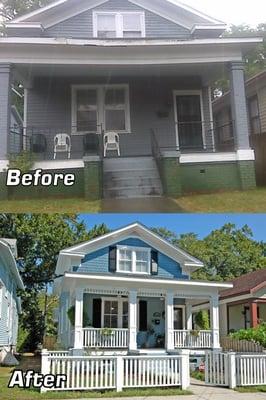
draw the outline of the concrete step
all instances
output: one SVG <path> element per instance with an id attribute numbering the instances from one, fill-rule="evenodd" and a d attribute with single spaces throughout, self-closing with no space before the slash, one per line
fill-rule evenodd
<path id="1" fill-rule="evenodd" d="M 130 186 L 132 187 L 116 188 L 109 188 L 104 190 L 105 199 L 106 198 L 138 198 L 151 196 L 154 197 L 159 197 L 162 195 L 162 191 L 160 187 L 152 186 L 140 187 Z"/>
<path id="2" fill-rule="evenodd" d="M 108 159 L 104 159 L 104 172 L 112 171 L 133 170 L 137 170 L 152 169 L 156 168 L 155 160 L 151 157 L 144 157 L 132 158 L 128 158 Z"/>
<path id="3" fill-rule="evenodd" d="M 110 171 L 104 171 L 104 176 L 106 177 L 106 181 L 108 179 L 115 179 L 140 178 L 150 178 L 156 177 L 158 176 L 158 172 L 156 168 L 144 169 L 144 170 L 141 168 L 137 169 L 127 169 L 119 171 L 118 170 Z"/>
<path id="4" fill-rule="evenodd" d="M 117 188 L 138 187 L 140 187 L 138 188 L 150 186 L 161 187 L 161 183 L 160 179 L 156 176 L 147 177 L 139 176 L 132 177 L 128 176 L 123 176 L 125 177 L 112 177 L 108 179 L 105 180 L 105 187 L 106 189 L 111 188 Z"/>

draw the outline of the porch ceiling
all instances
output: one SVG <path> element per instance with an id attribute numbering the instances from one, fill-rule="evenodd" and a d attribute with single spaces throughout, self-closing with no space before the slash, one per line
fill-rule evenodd
<path id="1" fill-rule="evenodd" d="M 105 79 L 109 82 L 113 78 L 121 78 L 134 77 L 138 78 L 145 77 L 163 78 L 172 77 L 193 77 L 191 78 L 199 77 L 204 84 L 212 81 L 227 74 L 227 66 L 223 63 L 217 63 L 213 64 L 207 63 L 202 63 L 200 64 L 164 65 L 123 65 L 116 66 L 112 65 L 96 65 L 92 66 L 78 65 L 62 65 L 20 64 L 15 64 L 15 76 L 23 81 L 32 81 L 37 78 L 42 77 L 57 78 L 67 77 L 93 79 Z"/>

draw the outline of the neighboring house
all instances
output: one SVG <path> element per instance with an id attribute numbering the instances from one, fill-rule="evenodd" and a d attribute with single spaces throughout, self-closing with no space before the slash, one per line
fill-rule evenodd
<path id="1" fill-rule="evenodd" d="M 11 239 L 0 239 L 0 362 L 2 361 L 6 354 L 16 348 L 18 327 L 18 316 L 21 311 L 20 299 L 17 294 L 17 289 L 25 289 L 16 264 L 17 251 L 16 246 L 16 241 Z"/>
<path id="2" fill-rule="evenodd" d="M 240 329 L 247 329 L 251 327 L 255 327 L 262 321 L 266 322 L 266 269 L 262 269 L 242 276 L 231 281 L 234 287 L 230 289 L 222 290 L 220 293 L 220 325 L 221 335 L 226 335 L 231 332 L 237 331 Z"/>
<path id="3" fill-rule="evenodd" d="M 4 167 L 6 156 L 9 152 L 9 127 L 11 75 L 23 83 L 25 90 L 24 132 L 23 147 L 32 150 L 39 161 L 34 166 L 53 171 L 71 171 L 76 173 L 76 186 L 71 188 L 58 187 L 58 193 L 84 195 L 89 198 L 111 197 L 153 196 L 163 194 L 177 196 L 185 192 L 255 188 L 254 163 L 254 153 L 250 148 L 245 97 L 243 55 L 263 40 L 259 38 L 230 38 L 220 37 L 227 27 L 224 23 L 208 16 L 178 1 L 162 0 L 60 0 L 40 9 L 19 17 L 6 24 L 6 36 L 0 38 L 0 76 L 1 82 L 0 149 L 0 164 Z M 234 149 L 229 152 L 221 151 L 215 145 L 211 95 L 211 83 L 227 72 L 233 88 L 231 99 L 234 125 Z M 107 157 L 103 156 L 103 145 L 119 148 L 121 156 L 115 151 L 107 151 Z M 24 193 L 30 193 L 28 186 Z M 118 136 L 110 135 L 114 131 Z"/>
<path id="4" fill-rule="evenodd" d="M 257 185 L 266 185 L 266 70 L 245 81 L 246 96 L 248 115 L 250 142 L 251 148 L 255 150 Z M 229 151 L 234 149 L 234 134 L 230 99 L 231 93 L 227 92 L 221 97 L 214 100 L 213 105 L 213 110 L 215 125 L 215 132 L 216 146 L 220 151 L 227 150 Z"/>
<path id="5" fill-rule="evenodd" d="M 9 153 L 13 154 L 19 152 L 20 150 L 23 146 L 23 120 L 21 116 L 16 107 L 14 104 L 11 108 L 11 119 L 10 140 L 10 149 Z"/>
<path id="6" fill-rule="evenodd" d="M 58 260 L 56 270 L 55 293 L 60 296 L 58 341 L 65 348 L 73 348 L 76 353 L 87 351 L 100 351 L 126 353 L 145 353 L 154 351 L 169 352 L 184 348 L 199 352 L 208 349 L 220 348 L 218 297 L 219 290 L 233 287 L 229 283 L 205 282 L 191 280 L 191 273 L 203 266 L 201 262 L 179 248 L 174 246 L 141 224 L 134 223 L 97 238 L 61 251 Z M 201 331 L 194 335 L 192 327 L 192 306 L 200 300 L 210 303 L 210 313 L 211 327 L 209 331 Z M 75 310 L 75 319 L 72 327 L 68 313 L 72 306 Z"/>

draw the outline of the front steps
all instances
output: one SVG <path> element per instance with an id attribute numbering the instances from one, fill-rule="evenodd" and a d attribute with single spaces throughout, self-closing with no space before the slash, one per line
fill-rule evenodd
<path id="1" fill-rule="evenodd" d="M 103 171 L 104 181 L 103 180 L 104 188 L 104 198 L 132 198 L 151 197 L 161 196 L 163 192 L 160 178 L 155 161 L 152 157 L 140 157 L 136 158 L 124 158 L 104 159 Z"/>

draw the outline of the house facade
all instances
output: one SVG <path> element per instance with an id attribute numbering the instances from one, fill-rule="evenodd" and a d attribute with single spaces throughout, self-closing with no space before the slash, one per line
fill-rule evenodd
<path id="1" fill-rule="evenodd" d="M 11 239 L 0 239 L 0 362 L 4 361 L 6 354 L 15 349 L 17 341 L 18 323 L 18 318 L 21 308 L 20 299 L 17 294 L 17 289 L 24 289 L 24 286 L 18 271 L 15 258 L 16 258 L 16 241 Z"/>
<path id="2" fill-rule="evenodd" d="M 156 351 L 164 353 L 174 352 L 184 348 L 193 351 L 202 351 L 220 348 L 219 333 L 218 293 L 221 288 L 232 288 L 231 284 L 195 281 L 191 279 L 191 273 L 204 265 L 201 262 L 182 250 L 174 246 L 144 226 L 137 223 L 133 224 L 60 252 L 56 269 L 55 293 L 60 296 L 58 340 L 62 348 L 73 349 L 74 354 L 81 354 L 86 351 L 109 354 L 126 354 L 130 353 L 143 354 Z M 192 329 L 192 308 L 199 298 L 209 302 L 211 327 L 209 331 Z M 70 310 L 74 311 L 74 317 L 70 318 Z"/>
<path id="3" fill-rule="evenodd" d="M 230 289 L 222 290 L 220 293 L 220 327 L 221 335 L 225 336 L 229 333 L 237 331 L 241 329 L 245 329 L 257 327 L 262 322 L 266 322 L 266 271 L 264 268 L 242 276 L 233 280 L 232 283 L 234 287 Z"/>
<path id="4" fill-rule="evenodd" d="M 34 168 L 41 168 L 54 172 L 59 170 L 75 172 L 76 184 L 71 188 L 57 187 L 58 194 L 85 196 L 89 198 L 147 196 L 162 195 L 176 196 L 188 192 L 202 192 L 229 189 L 247 189 L 255 187 L 254 154 L 249 145 L 247 110 L 245 98 L 243 55 L 263 40 L 256 38 L 226 38 L 220 37 L 226 28 L 225 24 L 176 1 L 164 0 L 76 0 L 60 0 L 6 24 L 6 36 L 0 38 L 1 120 L 0 130 L 1 150 L 0 156 L 2 171 L 8 166 L 7 154 L 20 152 L 22 148 L 33 152 L 36 160 Z M 230 79 L 232 88 L 231 101 L 234 132 L 234 146 L 230 151 L 220 150 L 216 147 L 212 106 L 212 83 L 223 75 L 225 70 Z M 19 149 L 10 125 L 10 89 L 14 78 L 24 85 L 24 135 Z M 110 132 L 115 132 L 120 155 L 115 151 L 108 151 L 104 158 L 103 148 L 108 142 Z M 28 188 L 25 193 L 38 196 L 39 190 Z"/>
<path id="5" fill-rule="evenodd" d="M 266 185 L 266 134 L 266 71 L 263 71 L 245 81 L 246 97 L 248 114 L 250 143 L 251 147 L 255 152 L 255 161 L 257 185 Z M 218 148 L 230 150 L 234 147 L 233 127 L 230 123 L 232 116 L 230 102 L 230 91 L 221 97 L 216 99 L 213 103 L 213 111 L 216 130 L 216 142 Z"/>

